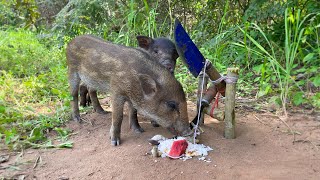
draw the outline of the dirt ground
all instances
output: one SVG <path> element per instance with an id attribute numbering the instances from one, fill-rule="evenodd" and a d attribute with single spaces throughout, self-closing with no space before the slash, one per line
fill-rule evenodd
<path id="1" fill-rule="evenodd" d="M 78 124 L 70 121 L 67 125 L 74 132 L 70 138 L 74 143 L 74 147 L 70 149 L 29 149 L 21 153 L 11 154 L 8 162 L 0 164 L 0 177 L 27 179 L 291 179 L 320 179 L 320 115 L 309 111 L 299 111 L 295 113 L 290 113 L 287 120 L 282 120 L 276 115 L 267 111 L 258 113 L 240 107 L 236 111 L 236 139 L 224 139 L 223 134 L 224 123 L 214 123 L 208 115 L 205 119 L 205 123 L 202 127 L 205 132 L 199 137 L 201 143 L 209 146 L 214 149 L 207 157 L 212 162 L 204 162 L 195 158 L 185 161 L 166 158 L 154 158 L 148 154 L 151 148 L 147 140 L 157 134 L 171 137 L 172 135 L 161 127 L 157 128 L 152 127 L 148 120 L 139 117 L 140 124 L 146 132 L 139 134 L 134 133 L 129 127 L 126 115 L 122 127 L 122 145 L 113 148 L 108 137 L 109 128 L 111 124 L 111 113 L 103 115 L 95 113 L 83 114 L 82 118 L 91 123 Z M 194 104 L 189 104 L 189 115 L 190 121 L 196 113 Z M 2 156 L 7 152 L 1 152 Z"/>

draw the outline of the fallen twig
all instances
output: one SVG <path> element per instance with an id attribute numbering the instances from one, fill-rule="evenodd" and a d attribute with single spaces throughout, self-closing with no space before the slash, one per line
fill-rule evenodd
<path id="1" fill-rule="evenodd" d="M 293 136 L 293 141 L 292 142 L 294 145 L 295 139 L 295 133 L 289 125 L 282 119 L 278 116 L 278 120 L 279 119 L 289 128 L 290 132 Z"/>
<path id="2" fill-rule="evenodd" d="M 89 120 L 84 119 L 86 118 L 82 118 L 80 119 L 86 123 L 91 124 L 89 125 L 94 126 L 93 122 Z"/>
<path id="3" fill-rule="evenodd" d="M 310 140 L 306 140 L 298 139 L 300 140 L 296 140 L 295 142 L 308 143 L 312 142 Z"/>
<path id="4" fill-rule="evenodd" d="M 239 103 L 255 103 L 258 101 L 256 99 L 242 98 L 236 98 L 236 101 Z"/>
<path id="5" fill-rule="evenodd" d="M 40 160 L 41 162 L 41 156 L 39 155 L 36 160 L 33 167 L 34 170 L 37 166 L 39 162 Z"/>
<path id="6" fill-rule="evenodd" d="M 10 169 L 17 170 L 22 170 L 20 168 L 14 165 L 10 164 L 6 166 L 0 166 L 0 170 Z"/>
<path id="7" fill-rule="evenodd" d="M 263 122 L 257 117 L 257 116 L 253 114 L 253 116 L 254 116 L 256 120 L 265 125 L 267 124 Z"/>
<path id="8" fill-rule="evenodd" d="M 303 140 L 302 139 L 294 141 L 294 143 L 297 142 L 305 143 L 309 143 L 313 145 L 318 151 L 319 149 L 316 144 L 315 145 L 312 141 L 308 140 Z"/>
<path id="9" fill-rule="evenodd" d="M 0 158 L 0 163 L 3 163 L 9 161 L 10 155 L 1 155 Z"/>

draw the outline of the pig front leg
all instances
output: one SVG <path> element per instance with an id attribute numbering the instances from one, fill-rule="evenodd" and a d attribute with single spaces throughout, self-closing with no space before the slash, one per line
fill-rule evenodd
<path id="1" fill-rule="evenodd" d="M 150 120 L 153 127 L 160 127 L 160 126 L 156 121 L 152 120 Z"/>
<path id="2" fill-rule="evenodd" d="M 100 104 L 100 103 L 97 96 L 97 91 L 95 90 L 91 90 L 93 89 L 89 88 L 89 93 L 92 104 L 95 111 L 100 114 L 106 114 L 106 111 L 104 111 Z"/>
<path id="3" fill-rule="evenodd" d="M 132 128 L 136 133 L 140 133 L 144 132 L 144 129 L 142 128 L 141 127 L 139 124 L 137 117 L 137 111 L 133 106 L 131 102 L 128 102 L 129 108 L 128 107 L 129 111 L 129 118 L 130 128 Z"/>
<path id="4" fill-rule="evenodd" d="M 123 96 L 117 95 L 112 95 L 111 99 L 112 105 L 112 124 L 110 130 L 111 145 L 115 146 L 120 145 L 120 140 L 121 126 L 123 118 L 123 109 L 125 101 Z"/>

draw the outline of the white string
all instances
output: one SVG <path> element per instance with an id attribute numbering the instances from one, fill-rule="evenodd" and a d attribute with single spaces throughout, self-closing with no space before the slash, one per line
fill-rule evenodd
<path id="1" fill-rule="evenodd" d="M 208 61 L 207 59 L 205 62 L 205 63 L 203 71 L 203 76 L 201 84 L 201 89 L 199 102 L 198 111 L 198 117 L 197 122 L 194 128 L 194 130 L 193 143 L 196 144 L 196 139 L 198 127 L 201 115 L 200 113 L 201 113 L 202 98 L 204 87 L 204 80 L 206 76 L 206 73 L 205 73 Z"/>
<path id="2" fill-rule="evenodd" d="M 216 84 L 218 84 L 222 82 L 223 81 L 224 81 L 228 84 L 233 84 L 237 83 L 238 77 L 239 76 L 232 77 L 224 76 L 220 75 L 222 76 L 218 79 L 216 80 L 211 80 L 211 83 Z"/>

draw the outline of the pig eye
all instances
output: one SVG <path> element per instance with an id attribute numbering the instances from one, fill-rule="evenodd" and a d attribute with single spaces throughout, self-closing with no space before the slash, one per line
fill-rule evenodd
<path id="1" fill-rule="evenodd" d="M 158 49 L 154 49 L 154 53 L 158 54 L 159 50 L 158 52 Z"/>
<path id="2" fill-rule="evenodd" d="M 166 103 L 168 107 L 171 111 L 177 110 L 178 112 L 179 109 L 178 104 L 174 101 L 169 101 Z"/>

